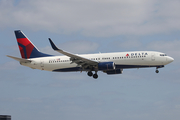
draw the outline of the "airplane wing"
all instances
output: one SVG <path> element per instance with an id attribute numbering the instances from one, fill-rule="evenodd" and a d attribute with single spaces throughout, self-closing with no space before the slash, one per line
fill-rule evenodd
<path id="1" fill-rule="evenodd" d="M 20 62 L 25 62 L 23 63 L 31 62 L 31 60 L 29 60 L 21 58 L 11 56 L 7 55 L 7 57 L 9 57 Z"/>
<path id="2" fill-rule="evenodd" d="M 49 37 L 49 39 L 50 43 L 53 49 L 58 52 L 67 56 L 71 58 L 69 59 L 73 62 L 71 63 L 75 63 L 82 66 L 82 67 L 86 67 L 85 68 L 89 66 L 97 66 L 98 65 L 98 61 L 94 61 L 80 56 L 78 55 L 73 54 L 60 49 L 56 47 L 56 46 L 52 41 Z"/>

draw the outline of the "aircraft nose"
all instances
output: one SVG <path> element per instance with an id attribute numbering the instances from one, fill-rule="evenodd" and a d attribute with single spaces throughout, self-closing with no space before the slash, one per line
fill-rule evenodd
<path id="1" fill-rule="evenodd" d="M 167 62 L 170 63 L 174 61 L 174 59 L 173 58 L 168 56 L 167 58 Z"/>

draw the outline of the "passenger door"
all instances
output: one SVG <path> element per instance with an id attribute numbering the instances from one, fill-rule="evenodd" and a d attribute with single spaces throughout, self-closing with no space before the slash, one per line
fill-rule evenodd
<path id="1" fill-rule="evenodd" d="M 41 60 L 40 62 L 40 66 L 42 69 L 43 71 L 44 69 L 44 60 Z"/>
<path id="2" fill-rule="evenodd" d="M 154 61 L 155 61 L 155 53 L 152 53 L 151 56 L 151 60 Z"/>

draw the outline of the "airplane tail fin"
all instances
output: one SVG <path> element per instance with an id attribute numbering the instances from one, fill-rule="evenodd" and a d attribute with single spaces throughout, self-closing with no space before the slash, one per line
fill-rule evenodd
<path id="1" fill-rule="evenodd" d="M 18 44 L 21 55 L 22 58 L 27 59 L 31 58 L 44 57 L 50 56 L 52 55 L 45 54 L 40 52 L 36 47 L 26 36 L 22 31 L 18 30 L 14 31 L 15 33 L 15 34 Z"/>

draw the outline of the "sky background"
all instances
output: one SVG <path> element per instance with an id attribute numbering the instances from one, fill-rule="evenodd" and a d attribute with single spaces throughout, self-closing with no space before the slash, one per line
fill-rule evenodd
<path id="1" fill-rule="evenodd" d="M 0 0 L 0 59 L 0 115 L 11 115 L 13 120 L 49 120 L 53 119 L 60 120 L 137 120 L 180 120 L 180 54 L 180 0 Z M 125 69 L 121 75 L 107 75 L 98 71 L 99 78 L 95 80 L 91 77 L 86 76 L 86 72 L 81 72 L 59 73 L 36 70 L 22 66 L 16 61 L 5 56 L 10 55 L 20 57 L 19 51 L 13 30 L 22 30 L 26 35 L 38 48 L 42 52 L 55 55 L 61 55 L 51 49 L 48 39 L 49 37 L 56 43 L 58 47 L 65 50 L 76 54 L 89 53 L 98 53 L 145 50 L 157 51 L 166 53 L 175 59 L 174 62 L 160 69 L 160 74 L 155 74 L 155 68 L 133 69 Z"/>

